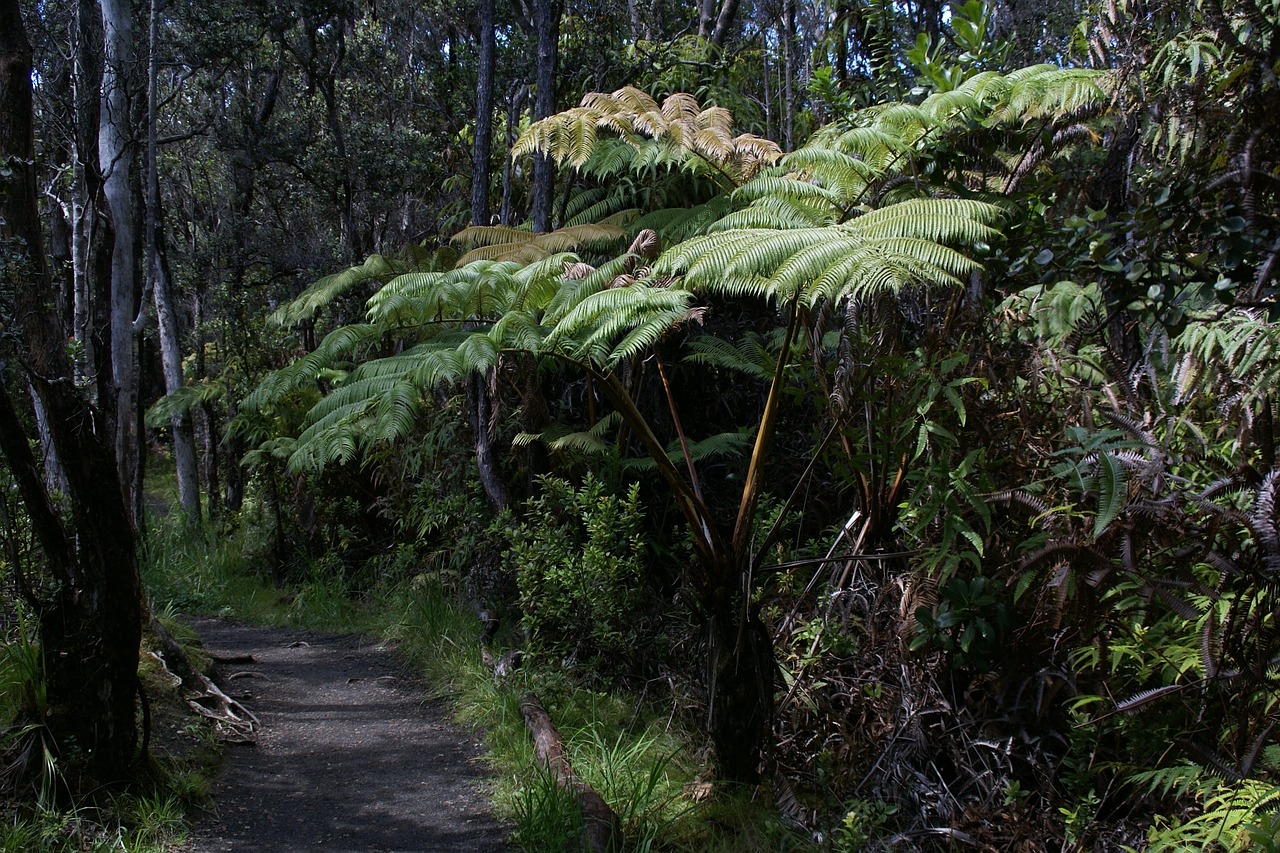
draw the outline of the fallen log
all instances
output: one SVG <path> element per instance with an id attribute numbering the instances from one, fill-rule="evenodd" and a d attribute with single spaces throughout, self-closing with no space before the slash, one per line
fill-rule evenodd
<path id="1" fill-rule="evenodd" d="M 579 842 L 579 850 L 594 853 L 621 849 L 621 824 L 617 815 L 597 791 L 577 776 L 566 754 L 563 739 L 536 695 L 529 693 L 520 698 L 520 709 L 522 717 L 533 738 L 536 759 L 552 773 L 558 785 L 574 792 L 583 821 Z"/>

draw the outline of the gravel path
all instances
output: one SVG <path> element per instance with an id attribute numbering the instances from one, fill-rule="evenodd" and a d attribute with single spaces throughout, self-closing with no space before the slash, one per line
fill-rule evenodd
<path id="1" fill-rule="evenodd" d="M 188 853 L 328 851 L 388 851 L 494 853 L 507 850 L 503 829 L 491 812 L 483 788 L 486 777 L 476 739 L 449 723 L 442 708 L 425 698 L 424 690 L 400 661 L 365 638 L 266 628 L 213 619 L 192 619 L 207 648 L 217 656 L 253 655 L 253 663 L 222 665 L 223 675 L 246 673 L 233 679 L 233 691 L 264 723 L 255 745 L 228 746 L 227 763 L 213 790 L 217 813 L 194 830 Z"/>

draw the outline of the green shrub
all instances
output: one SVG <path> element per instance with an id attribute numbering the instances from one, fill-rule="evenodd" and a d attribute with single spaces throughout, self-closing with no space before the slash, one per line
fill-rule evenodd
<path id="1" fill-rule="evenodd" d="M 632 485 L 624 498 L 606 492 L 600 481 L 589 475 L 579 489 L 561 478 L 543 477 L 541 493 L 525 503 L 525 521 L 512 532 L 509 556 L 516 570 L 522 614 L 534 652 L 571 659 L 623 663 L 629 660 L 638 638 L 635 616 L 643 602 L 642 517 L 638 485 Z"/>

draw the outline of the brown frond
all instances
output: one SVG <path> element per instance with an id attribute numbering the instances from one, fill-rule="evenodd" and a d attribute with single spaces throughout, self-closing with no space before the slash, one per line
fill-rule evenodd
<path id="1" fill-rule="evenodd" d="M 646 228 L 640 231 L 636 236 L 626 252 L 648 260 L 657 259 L 661 250 L 661 239 L 655 230 Z"/>
<path id="2" fill-rule="evenodd" d="M 1173 684 L 1142 691 L 1126 699 L 1117 701 L 1115 708 L 1117 713 L 1132 713 L 1159 698 L 1179 692 L 1185 688 L 1185 684 Z"/>
<path id="3" fill-rule="evenodd" d="M 994 503 L 1000 503 L 1008 505 L 1019 505 L 1032 511 L 1036 516 L 1047 517 L 1051 515 L 1052 511 L 1048 504 L 1038 497 L 1020 489 L 1014 489 L 1001 492 L 991 496 L 988 501 Z"/>

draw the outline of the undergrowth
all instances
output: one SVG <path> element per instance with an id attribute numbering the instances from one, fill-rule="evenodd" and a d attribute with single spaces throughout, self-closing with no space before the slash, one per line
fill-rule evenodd
<path id="1" fill-rule="evenodd" d="M 8 853 L 56 853 L 75 851 L 128 851 L 149 853 L 172 850 L 186 838 L 186 819 L 191 810 L 210 806 L 210 780 L 220 749 L 207 724 L 191 717 L 168 675 L 147 655 L 142 656 L 139 675 L 149 700 L 152 743 L 148 754 L 142 757 L 130 784 L 119 790 L 78 790 L 56 753 L 40 720 L 44 706 L 44 665 L 31 620 L 19 605 L 14 607 L 15 617 L 0 646 L 0 849 Z"/>
<path id="2" fill-rule="evenodd" d="M 290 574 L 299 580 L 277 587 L 258 566 L 253 531 L 232 536 L 202 535 L 185 528 L 156 528 L 144 576 L 155 605 L 164 612 L 218 615 L 267 624 L 377 636 L 404 656 L 452 706 L 458 722 L 483 731 L 494 780 L 492 794 L 498 814 L 512 824 L 512 842 L 529 852 L 562 848 L 558 839 L 575 837 L 580 819 L 574 805 L 534 760 L 532 743 L 520 714 L 518 696 L 530 691 L 538 694 L 564 738 L 576 773 L 599 791 L 620 817 L 626 851 L 673 850 L 801 850 L 809 845 L 777 819 L 774 809 L 754 804 L 746 793 L 717 791 L 700 779 L 693 740 L 677 721 L 631 696 L 583 686 L 557 667 L 530 661 L 499 682 L 481 660 L 481 625 L 451 566 L 402 547 L 364 566 L 356 582 L 335 557 L 316 559 Z M 493 639 L 495 651 L 521 640 L 508 630 Z"/>

